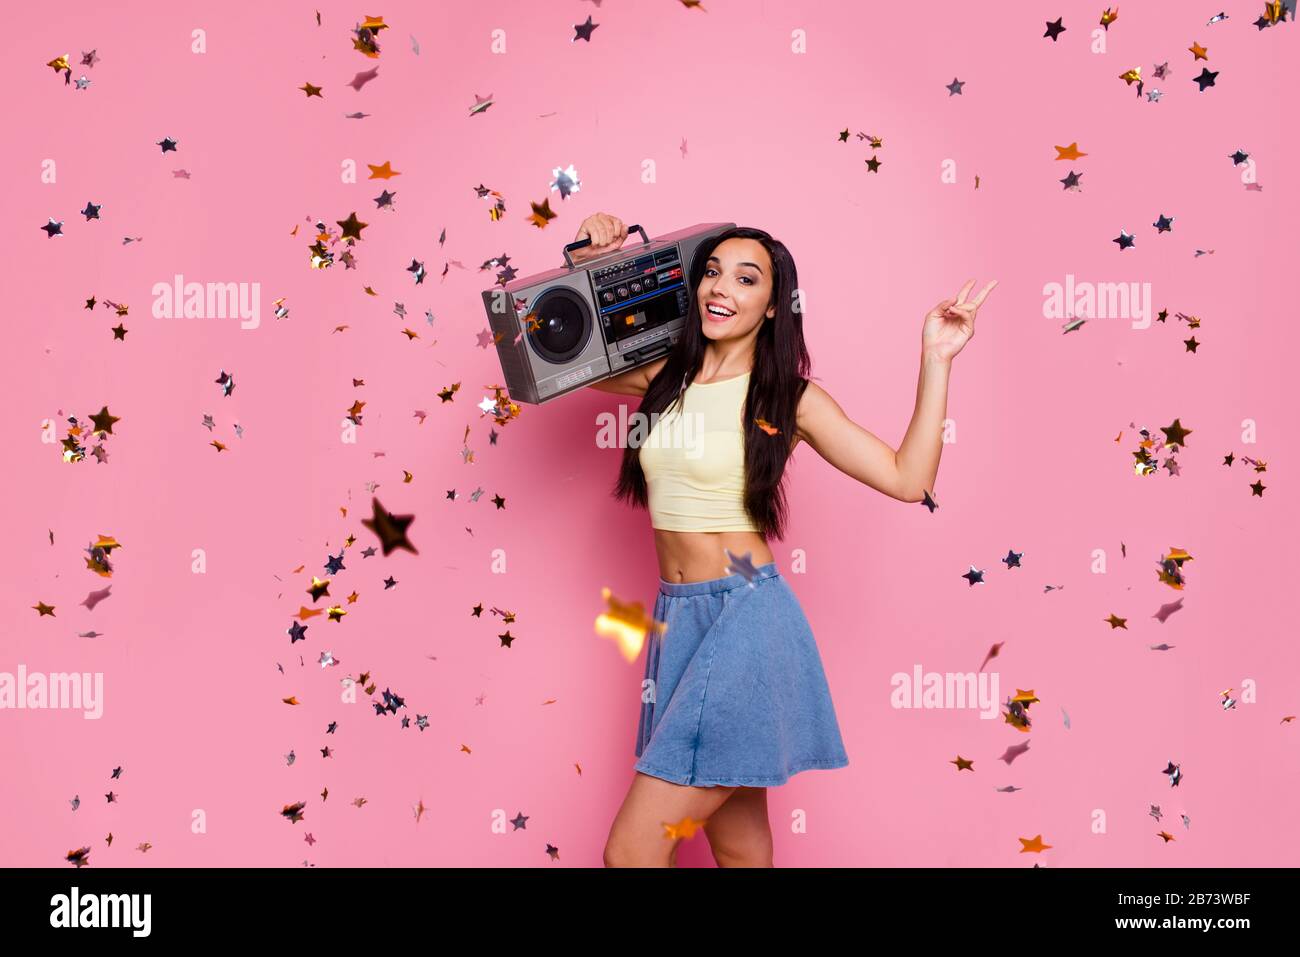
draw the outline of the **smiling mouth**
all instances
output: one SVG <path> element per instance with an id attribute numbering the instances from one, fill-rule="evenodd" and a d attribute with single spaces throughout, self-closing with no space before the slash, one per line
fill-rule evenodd
<path id="1" fill-rule="evenodd" d="M 708 316 L 716 321 L 724 321 L 730 318 L 734 317 L 735 313 L 726 310 L 721 307 L 711 305 L 706 307 L 705 311 Z"/>

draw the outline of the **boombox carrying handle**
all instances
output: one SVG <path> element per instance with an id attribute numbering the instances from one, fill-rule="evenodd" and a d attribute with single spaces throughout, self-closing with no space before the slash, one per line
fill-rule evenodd
<path id="1" fill-rule="evenodd" d="M 566 267 L 570 269 L 576 268 L 570 254 L 574 250 L 589 246 L 591 243 L 590 237 L 570 243 L 564 247 L 564 255 Z M 628 226 L 629 237 L 632 233 L 640 232 L 644 245 L 650 245 L 650 241 L 644 229 L 641 225 Z"/>

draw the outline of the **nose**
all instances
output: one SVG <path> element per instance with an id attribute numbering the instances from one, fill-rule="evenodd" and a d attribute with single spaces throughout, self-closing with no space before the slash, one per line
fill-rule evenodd
<path id="1" fill-rule="evenodd" d="M 730 302 L 730 291 L 726 281 L 720 277 L 714 280 L 712 285 L 708 289 L 708 294 L 705 299 L 714 298 L 726 302 Z"/>

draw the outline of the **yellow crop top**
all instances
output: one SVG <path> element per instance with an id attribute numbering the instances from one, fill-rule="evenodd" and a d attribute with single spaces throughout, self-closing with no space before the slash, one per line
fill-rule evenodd
<path id="1" fill-rule="evenodd" d="M 743 508 L 744 472 L 744 449 L 741 417 L 751 373 L 711 383 L 692 383 L 685 392 L 681 403 L 660 414 L 639 451 L 639 460 L 646 479 L 652 528 L 676 531 L 760 531 Z"/>

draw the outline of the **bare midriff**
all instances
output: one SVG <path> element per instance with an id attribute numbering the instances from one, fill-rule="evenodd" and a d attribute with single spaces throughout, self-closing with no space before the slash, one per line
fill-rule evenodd
<path id="1" fill-rule="evenodd" d="M 750 560 L 755 567 L 774 561 L 766 541 L 760 533 L 751 531 L 687 532 L 653 529 L 661 579 L 671 583 L 685 583 L 711 580 L 728 575 L 726 549 L 739 557 L 751 552 Z"/>

